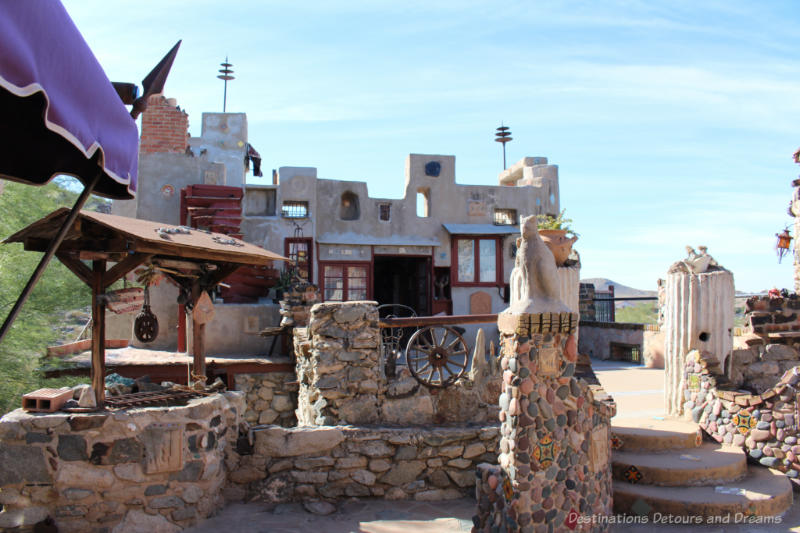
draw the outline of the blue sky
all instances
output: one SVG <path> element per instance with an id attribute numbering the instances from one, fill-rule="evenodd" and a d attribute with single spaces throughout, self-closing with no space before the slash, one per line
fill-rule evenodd
<path id="1" fill-rule="evenodd" d="M 792 221 L 786 214 L 792 191 L 790 184 L 800 171 L 790 158 L 800 141 L 796 126 L 800 112 L 799 15 L 793 2 L 603 2 L 416 2 L 300 2 L 139 1 L 132 4 L 91 0 L 63 0 L 66 7 L 112 80 L 138 82 L 179 38 L 184 41 L 164 92 L 190 114 L 191 133 L 198 136 L 201 112 L 222 110 L 222 82 L 216 79 L 218 63 L 228 56 L 238 78 L 228 86 L 228 110 L 248 114 L 250 141 L 262 155 L 267 170 L 281 166 L 317 166 L 320 178 L 367 180 L 371 197 L 402 196 L 407 153 L 455 154 L 457 183 L 494 184 L 502 167 L 501 147 L 491 139 L 501 120 L 512 129 L 514 140 L 507 145 L 510 163 L 524 156 L 545 156 L 560 167 L 561 204 L 574 222 L 583 264 L 582 277 L 606 277 L 641 289 L 653 289 L 670 264 L 684 255 L 684 245 L 706 245 L 719 262 L 734 272 L 737 290 L 750 291 L 792 286 L 791 256 L 779 265 L 774 250 L 775 234 Z"/>

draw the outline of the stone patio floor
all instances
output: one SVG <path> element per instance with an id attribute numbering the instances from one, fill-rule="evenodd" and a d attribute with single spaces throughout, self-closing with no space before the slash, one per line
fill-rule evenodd
<path id="1" fill-rule="evenodd" d="M 465 498 L 457 500 L 435 502 L 356 500 L 340 503 L 336 512 L 325 517 L 307 512 L 301 504 L 270 505 L 255 503 L 230 505 L 217 515 L 185 531 L 193 533 L 297 533 L 301 532 L 324 533 L 458 533 L 471 531 L 475 504 L 474 499 Z M 606 390 L 617 402 L 618 414 L 615 419 L 661 416 L 663 412 L 663 370 L 645 368 L 627 363 L 592 360 L 594 370 Z M 780 523 L 758 524 L 695 525 L 643 524 L 612 525 L 608 531 L 646 533 L 657 529 L 670 533 L 702 532 L 707 533 L 763 533 L 800 532 L 800 493 L 796 492 L 794 505 L 781 519 Z"/>

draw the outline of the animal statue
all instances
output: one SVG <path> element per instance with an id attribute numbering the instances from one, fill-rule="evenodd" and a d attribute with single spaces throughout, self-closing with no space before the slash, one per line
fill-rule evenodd
<path id="1" fill-rule="evenodd" d="M 542 240 L 539 234 L 536 215 L 521 218 L 520 230 L 522 236 L 516 240 L 518 248 L 514 267 L 510 277 L 510 305 L 507 311 L 513 313 L 570 312 L 569 308 L 560 300 L 560 287 L 554 255 Z"/>

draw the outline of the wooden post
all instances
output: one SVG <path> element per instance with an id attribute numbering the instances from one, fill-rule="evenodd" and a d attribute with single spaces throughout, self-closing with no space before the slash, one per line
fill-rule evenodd
<path id="1" fill-rule="evenodd" d="M 205 350 L 205 324 L 201 324 L 193 318 L 192 323 L 193 353 L 193 373 L 198 376 L 205 376 L 206 371 Z M 198 283 L 194 283 L 192 287 L 192 296 L 193 302 L 197 303 L 202 293 L 202 289 Z"/>
<path id="2" fill-rule="evenodd" d="M 105 397 L 105 388 L 104 384 L 105 376 L 105 304 L 98 297 L 104 293 L 104 277 L 106 266 L 106 260 L 93 260 L 92 285 L 92 351 L 91 368 L 92 386 L 94 390 L 98 408 L 103 408 Z"/>

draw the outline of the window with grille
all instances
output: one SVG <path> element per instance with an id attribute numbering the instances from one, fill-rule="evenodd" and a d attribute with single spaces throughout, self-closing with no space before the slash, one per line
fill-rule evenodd
<path id="1" fill-rule="evenodd" d="M 313 254 L 312 247 L 313 240 L 310 238 L 285 238 L 285 255 L 290 259 L 296 270 L 296 274 L 301 278 L 311 283 L 313 272 L 313 263 L 312 258 Z"/>
<path id="2" fill-rule="evenodd" d="M 281 208 L 281 215 L 286 218 L 304 218 L 308 217 L 308 201 L 283 201 Z"/>
<path id="3" fill-rule="evenodd" d="M 609 346 L 610 352 L 610 358 L 613 360 L 624 361 L 641 364 L 642 362 L 641 345 L 629 344 L 614 342 L 610 342 Z"/>
<path id="4" fill-rule="evenodd" d="M 379 204 L 379 220 L 384 221 L 389 221 L 391 212 L 390 210 L 391 206 L 389 203 Z"/>
<path id="5" fill-rule="evenodd" d="M 325 301 L 343 301 L 366 300 L 369 296 L 369 274 L 368 265 L 341 263 L 327 263 L 322 266 L 324 298 Z"/>
<path id="6" fill-rule="evenodd" d="M 517 212 L 515 209 L 494 209 L 494 225 L 515 225 L 518 223 Z"/>

